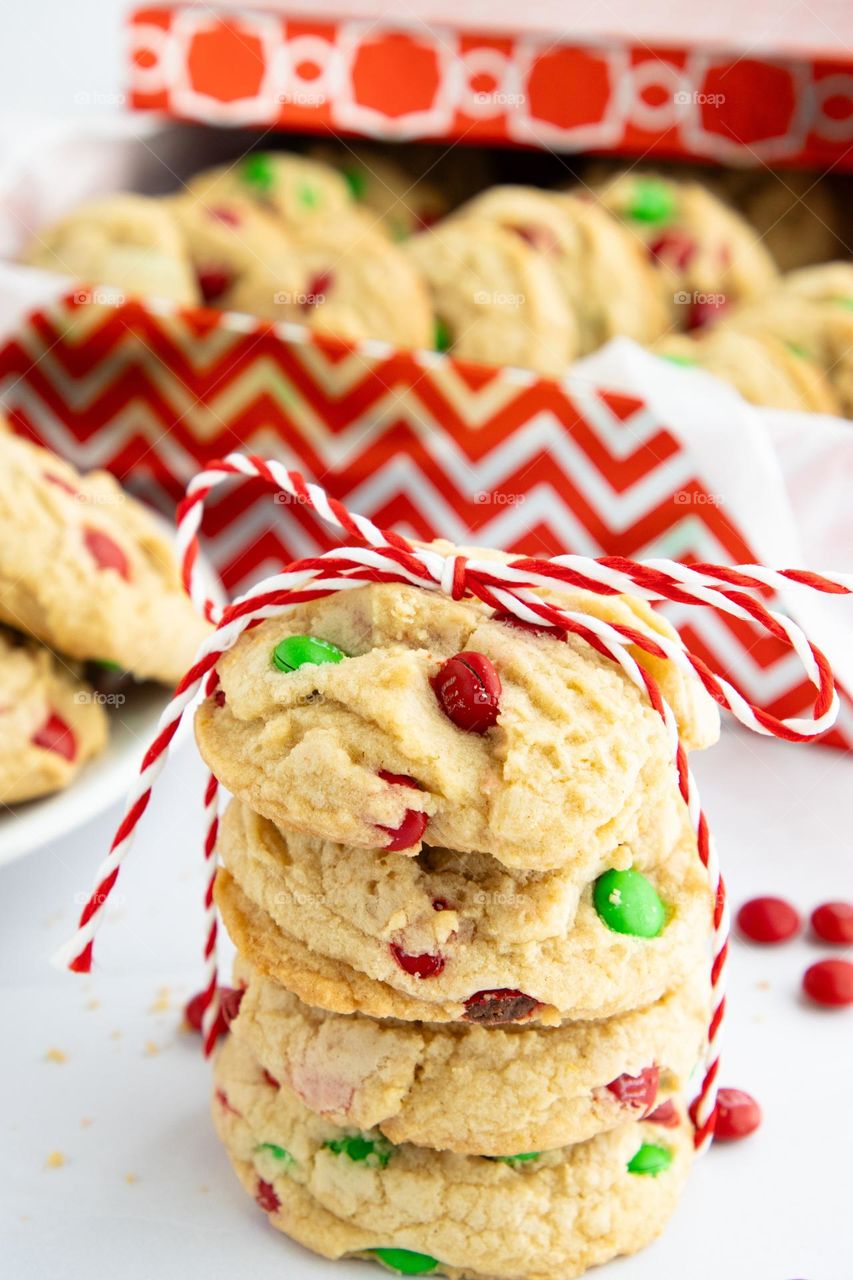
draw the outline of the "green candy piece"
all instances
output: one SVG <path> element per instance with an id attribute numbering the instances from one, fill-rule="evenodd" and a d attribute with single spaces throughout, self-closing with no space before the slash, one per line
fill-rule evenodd
<path id="1" fill-rule="evenodd" d="M 785 344 L 791 352 L 800 358 L 805 359 L 809 359 L 809 352 L 803 347 L 793 342 L 790 341 Z"/>
<path id="2" fill-rule="evenodd" d="M 343 175 L 347 183 L 353 198 L 357 201 L 363 200 L 366 194 L 367 180 L 363 171 L 355 168 L 350 168 L 343 171 Z"/>
<path id="3" fill-rule="evenodd" d="M 849 310 L 853 310 L 853 297 L 838 297 L 833 299 L 833 302 L 837 305 Z"/>
<path id="4" fill-rule="evenodd" d="M 260 152 L 253 153 L 246 157 L 241 166 L 241 179 L 248 185 L 267 192 L 271 189 L 275 181 L 275 174 L 268 154 Z"/>
<path id="5" fill-rule="evenodd" d="M 402 1249 L 390 1248 L 376 1248 L 368 1251 L 391 1270 L 403 1275 L 421 1275 L 430 1274 L 440 1265 L 438 1261 L 430 1256 Z"/>
<path id="6" fill-rule="evenodd" d="M 349 1135 L 339 1139 L 333 1139 L 324 1144 L 326 1148 L 336 1154 L 345 1156 L 355 1162 L 365 1162 L 372 1166 L 386 1168 L 393 1152 L 393 1145 L 383 1139 L 372 1139 L 362 1135 Z"/>
<path id="7" fill-rule="evenodd" d="M 542 1152 L 531 1152 L 529 1153 L 524 1153 L 508 1156 L 486 1157 L 496 1162 L 501 1162 L 510 1165 L 532 1161 L 538 1159 Z"/>
<path id="8" fill-rule="evenodd" d="M 673 364 L 686 367 L 692 367 L 697 365 L 697 361 L 690 357 L 677 354 L 661 354 L 661 358 Z"/>
<path id="9" fill-rule="evenodd" d="M 286 637 L 275 646 L 272 655 L 273 664 L 280 671 L 290 673 L 306 665 L 321 665 L 327 663 L 337 663 L 343 660 L 347 655 L 333 643 L 319 638 L 307 635 L 293 635 Z"/>
<path id="10" fill-rule="evenodd" d="M 286 1149 L 274 1143 L 260 1143 L 256 1148 L 257 1151 L 264 1151 L 269 1153 L 277 1160 L 282 1162 L 285 1168 L 289 1168 L 295 1165 L 296 1161 Z"/>
<path id="11" fill-rule="evenodd" d="M 318 207 L 321 202 L 320 194 L 316 188 L 306 185 L 299 188 L 298 193 L 298 199 L 300 204 L 307 209 L 314 209 Z"/>
<path id="12" fill-rule="evenodd" d="M 640 1147 L 627 1166 L 628 1172 L 637 1175 L 656 1176 L 667 1169 L 672 1162 L 673 1156 L 671 1149 L 661 1145 L 644 1143 Z"/>
<path id="13" fill-rule="evenodd" d="M 632 869 L 624 870 L 611 869 L 604 873 L 596 880 L 593 891 L 593 901 L 597 913 L 607 927 L 618 933 L 647 938 L 657 937 L 663 929 L 666 918 L 665 908 L 651 882 L 639 872 Z"/>
<path id="14" fill-rule="evenodd" d="M 119 673 L 123 673 L 125 669 L 121 664 L 113 660 L 101 659 L 94 659 L 93 661 L 95 665 L 106 670 Z"/>
<path id="15" fill-rule="evenodd" d="M 632 220 L 654 224 L 666 223 L 672 218 L 676 210 L 676 196 L 666 184 L 652 179 L 645 179 L 635 182 L 632 198 L 626 212 Z"/>
<path id="16" fill-rule="evenodd" d="M 435 323 L 434 340 L 434 346 L 437 351 L 442 352 L 448 351 L 452 344 L 452 338 L 448 327 L 440 318 Z"/>

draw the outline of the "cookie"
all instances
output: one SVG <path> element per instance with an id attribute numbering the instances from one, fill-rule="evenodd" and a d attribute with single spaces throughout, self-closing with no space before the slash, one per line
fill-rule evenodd
<path id="1" fill-rule="evenodd" d="M 40 231 L 22 258 L 33 267 L 72 277 L 85 284 L 110 286 L 134 296 L 165 298 L 184 305 L 195 305 L 199 300 L 199 292 L 181 234 L 165 202 L 139 195 L 119 194 L 84 204 L 54 224 Z"/>
<path id="2" fill-rule="evenodd" d="M 308 1109 L 339 1126 L 379 1130 L 388 1140 L 461 1153 L 499 1156 L 516 1151 L 550 1150 L 582 1141 L 655 1108 L 659 1094 L 682 1092 L 698 1059 L 708 1019 L 708 966 L 704 963 L 682 986 L 646 1008 L 601 1021 L 567 1024 L 558 1028 L 415 1023 L 336 1014 L 311 1007 L 240 960 L 235 967 L 235 983 L 244 989 L 232 1030 L 273 1079 L 290 1087 Z"/>
<path id="3" fill-rule="evenodd" d="M 297 259 L 305 279 L 295 316 L 291 308 L 282 308 L 279 278 L 260 268 L 244 278 L 231 297 L 232 307 L 270 319 L 293 319 L 316 332 L 349 341 L 383 340 L 396 346 L 414 348 L 431 346 L 433 340 L 434 320 L 429 296 L 423 281 L 403 252 L 375 229 L 369 217 L 351 214 L 343 219 L 319 221 L 302 229 L 295 239 Z"/>
<path id="4" fill-rule="evenodd" d="M 221 691 L 199 707 L 195 732 L 203 758 L 227 789 L 279 825 L 351 846 L 419 851 L 422 836 L 431 846 L 489 853 L 507 866 L 541 871 L 631 844 L 645 821 L 647 769 L 675 781 L 670 748 L 659 717 L 618 666 L 572 636 L 565 641 L 503 621 L 477 601 L 460 602 L 402 585 L 379 585 L 336 594 L 278 615 L 244 635 L 219 664 Z M 719 729 L 716 709 L 699 686 L 662 661 L 650 665 L 680 721 L 686 744 L 710 743 Z M 666 625 L 636 601 L 581 595 L 560 597 L 567 604 L 653 631 Z"/>
<path id="5" fill-rule="evenodd" d="M 692 330 L 717 321 L 734 303 L 763 294 L 774 285 L 778 272 L 769 253 L 748 223 L 700 182 L 679 182 L 650 173 L 629 172 L 618 175 L 598 189 L 599 200 L 646 246 L 651 261 L 660 272 L 670 304 L 672 320 L 679 328 Z"/>
<path id="6" fill-rule="evenodd" d="M 15 435 L 0 435 L 0 621 L 36 636 L 55 651 L 80 661 L 93 660 L 116 664 L 138 678 L 173 683 L 186 671 L 209 628 L 184 593 L 170 541 L 147 510 L 123 491 L 111 475 L 97 471 L 84 475 L 55 455 Z"/>
<path id="7" fill-rule="evenodd" d="M 449 202 L 441 187 L 429 177 L 418 177 L 405 166 L 403 160 L 389 155 L 387 150 L 349 142 L 341 147 L 322 145 L 312 148 L 312 156 L 335 168 L 346 180 L 357 206 L 375 217 L 391 240 L 400 241 L 432 225 L 449 211 Z"/>
<path id="8" fill-rule="evenodd" d="M 828 261 L 815 266 L 811 266 L 787 273 L 779 280 L 779 287 L 784 293 L 821 303 L 833 303 L 848 311 L 853 311 L 853 263 L 846 261 Z"/>
<path id="9" fill-rule="evenodd" d="M 821 368 L 831 385 L 844 417 L 853 417 L 853 311 L 842 301 L 810 296 L 796 288 L 782 287 L 763 298 L 737 308 L 726 323 L 735 332 L 773 338 Z M 826 288 L 830 276 L 819 277 L 819 285 L 803 281 L 801 288 Z"/>
<path id="10" fill-rule="evenodd" d="M 294 318 L 304 293 L 306 273 L 299 260 L 292 241 L 278 220 L 247 198 L 235 196 L 218 204 L 205 202 L 190 195 L 182 195 L 170 201 L 169 206 L 184 239 L 203 302 L 221 309 L 234 309 L 233 298 L 242 281 L 254 272 L 263 271 L 281 295 L 282 306 L 289 303 Z"/>
<path id="11" fill-rule="evenodd" d="M 699 367 L 729 383 L 749 402 L 779 409 L 834 414 L 840 412 L 839 404 L 829 381 L 820 367 L 806 356 L 770 335 L 764 336 L 742 333 L 722 324 L 695 337 L 688 335 L 672 335 L 658 343 L 655 349 L 658 354 L 678 364 Z"/>
<path id="12" fill-rule="evenodd" d="M 61 790 L 74 780 L 84 764 L 104 748 L 107 738 L 106 715 L 93 690 L 77 673 L 36 642 L 0 625 L 0 803 L 10 805 Z"/>
<path id="13" fill-rule="evenodd" d="M 461 359 L 496 365 L 512 365 L 555 377 L 562 374 L 577 351 L 577 326 L 548 262 L 519 235 L 483 217 L 454 217 L 407 241 L 404 248 L 428 285 L 437 319 L 435 345 Z"/>
<path id="14" fill-rule="evenodd" d="M 508 1153 L 504 1160 L 426 1150 L 409 1144 L 392 1145 L 376 1130 L 342 1129 L 308 1111 L 287 1087 L 270 1084 L 258 1063 L 237 1039 L 229 1036 L 215 1062 L 214 1124 L 241 1182 L 275 1227 L 325 1257 L 359 1256 L 377 1260 L 402 1273 L 530 1280 L 578 1277 L 588 1267 L 645 1246 L 659 1234 L 677 1202 L 692 1161 L 691 1134 L 682 1103 L 676 1103 L 671 1127 L 633 1119 L 587 1142 L 546 1153 Z"/>
<path id="15" fill-rule="evenodd" d="M 669 318 L 658 276 L 649 263 L 646 253 L 633 236 L 627 235 L 617 221 L 593 202 L 562 193 L 552 193 L 529 187 L 497 185 L 471 201 L 457 215 L 488 219 L 518 236 L 544 257 L 576 322 L 578 337 L 575 354 L 584 355 L 598 348 L 615 335 L 625 335 L 649 343 L 665 331 Z"/>
<path id="16" fill-rule="evenodd" d="M 378 851 L 343 848 L 289 835 L 234 800 L 221 822 L 218 854 L 243 893 L 270 918 L 265 930 L 283 934 L 338 965 L 350 988 L 355 976 L 367 981 L 361 1011 L 383 1018 L 389 990 L 416 1003 L 416 1017 L 433 1021 L 513 1021 L 532 1017 L 550 1022 L 605 1017 L 655 1001 L 701 961 L 706 952 L 711 913 L 708 879 L 686 820 L 662 861 L 640 872 L 628 847 L 619 847 L 586 882 L 565 872 L 543 878 L 493 874 L 483 859 L 423 847 L 417 861 Z"/>
<path id="17" fill-rule="evenodd" d="M 264 211 L 278 219 L 290 230 L 303 229 L 315 221 L 335 220 L 352 212 L 356 204 L 345 178 L 329 166 L 311 158 L 290 152 L 267 152 L 255 151 L 229 164 L 201 171 L 188 180 L 186 190 L 190 196 L 209 206 L 227 205 L 232 199 L 249 199 Z"/>

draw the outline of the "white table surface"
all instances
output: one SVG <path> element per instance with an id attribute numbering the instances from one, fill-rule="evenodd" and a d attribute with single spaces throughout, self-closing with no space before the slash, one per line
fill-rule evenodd
<path id="1" fill-rule="evenodd" d="M 276 1235 L 240 1189 L 212 1132 L 207 1113 L 208 1073 L 195 1038 L 179 1029 L 181 1003 L 199 986 L 201 856 L 199 851 L 201 768 L 190 745 L 183 747 L 159 786 L 133 855 L 119 882 L 118 901 L 99 938 L 99 969 L 89 979 L 56 973 L 47 957 L 70 930 L 76 905 L 116 823 L 115 811 L 62 841 L 0 871 L 0 977 L 4 1035 L 0 1170 L 0 1273 L 16 1280 L 183 1280 L 188 1277 L 310 1280 L 381 1275 L 366 1264 L 321 1262 Z M 601 1280 L 845 1280 L 852 1276 L 849 1212 L 853 1142 L 853 1010 L 823 1011 L 805 1005 L 798 995 L 801 972 L 824 950 L 803 939 L 775 950 L 735 944 L 723 1082 L 753 1091 L 764 1107 L 765 1121 L 757 1136 L 737 1146 L 715 1149 L 696 1167 L 686 1197 L 664 1237 L 644 1255 L 600 1269 Z M 853 759 L 825 749 L 792 747 L 733 732 L 695 764 L 736 903 L 758 892 L 781 893 L 806 910 L 824 898 L 853 896 L 850 843 L 853 826 Z M 52 1152 L 65 1156 L 62 1167 L 47 1166 Z M 53 1049 L 66 1056 L 60 1063 L 45 1056 Z"/>

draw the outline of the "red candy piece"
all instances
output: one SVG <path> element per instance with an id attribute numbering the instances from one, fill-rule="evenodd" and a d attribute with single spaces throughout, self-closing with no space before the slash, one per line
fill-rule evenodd
<path id="1" fill-rule="evenodd" d="M 803 976 L 803 989 L 810 999 L 819 1004 L 831 1007 L 840 1007 L 853 1004 L 853 962 L 837 959 L 826 959 L 811 966 Z"/>
<path id="2" fill-rule="evenodd" d="M 687 330 L 693 330 L 713 325 L 723 314 L 728 304 L 724 301 L 697 301 L 690 303 L 687 318 Z"/>
<path id="3" fill-rule="evenodd" d="M 280 1207 L 280 1201 L 273 1186 L 269 1183 L 259 1179 L 255 1197 L 257 1203 L 266 1213 L 273 1213 L 278 1211 Z"/>
<path id="4" fill-rule="evenodd" d="M 240 1117 L 241 1113 L 231 1105 L 223 1089 L 219 1088 L 215 1091 L 216 1099 L 224 1110 L 236 1116 Z"/>
<path id="5" fill-rule="evenodd" d="M 514 225 L 511 229 L 527 243 L 539 252 L 548 253 L 553 252 L 558 246 L 557 238 L 548 226 L 531 224 Z"/>
<path id="6" fill-rule="evenodd" d="M 217 206 L 208 208 L 207 212 L 210 216 L 226 225 L 236 227 L 241 225 L 241 219 L 237 213 L 231 208 L 227 206 Z"/>
<path id="7" fill-rule="evenodd" d="M 816 908 L 811 917 L 812 927 L 816 935 L 825 942 L 836 944 L 853 944 L 853 903 L 839 902 L 825 903 Z"/>
<path id="8" fill-rule="evenodd" d="M 485 655 L 474 651 L 463 651 L 446 660 L 431 681 L 439 703 L 446 716 L 458 727 L 466 731 L 483 734 L 496 723 L 500 707 L 501 681 L 493 665 Z"/>
<path id="9" fill-rule="evenodd" d="M 325 299 L 325 294 L 333 288 L 335 278 L 333 272 L 329 270 L 319 272 L 309 281 L 300 307 L 301 311 L 308 311 L 321 304 Z"/>
<path id="10" fill-rule="evenodd" d="M 643 1118 L 646 1122 L 669 1128 L 677 1127 L 679 1123 L 679 1114 L 673 1099 L 668 1099 Z"/>
<path id="11" fill-rule="evenodd" d="M 44 723 L 31 739 L 32 744 L 46 750 L 51 751 L 63 757 L 71 763 L 75 760 L 77 753 L 77 747 L 76 738 L 70 726 L 55 713 L 51 712 Z"/>
<path id="12" fill-rule="evenodd" d="M 734 1088 L 721 1088 L 718 1093 L 716 1125 L 714 1133 L 714 1141 L 734 1141 L 748 1136 L 760 1126 L 762 1116 L 759 1105 L 748 1093 Z"/>
<path id="13" fill-rule="evenodd" d="M 265 1069 L 262 1069 L 262 1074 L 265 1082 L 271 1087 L 279 1090 L 281 1086 L 278 1080 Z"/>
<path id="14" fill-rule="evenodd" d="M 541 1005 L 539 1001 L 517 990 L 504 989 L 478 991 L 465 1002 L 465 1020 L 487 1025 L 492 1025 L 525 1020 Z"/>
<path id="15" fill-rule="evenodd" d="M 792 938 L 800 929 L 801 923 L 799 914 L 791 904 L 780 898 L 766 896 L 752 899 L 745 903 L 737 913 L 737 926 L 745 937 L 752 941 L 764 944 L 775 944 Z"/>
<path id="16" fill-rule="evenodd" d="M 622 1105 L 628 1108 L 646 1111 L 653 1106 L 657 1095 L 659 1083 L 659 1070 L 656 1065 L 644 1069 L 637 1075 L 622 1074 L 607 1085 L 606 1089 L 615 1096 Z"/>
<path id="17" fill-rule="evenodd" d="M 229 1028 L 238 1015 L 241 1003 L 245 993 L 245 988 L 220 988 L 219 992 L 221 1013 L 226 1027 Z"/>
<path id="18" fill-rule="evenodd" d="M 449 911 L 457 909 L 453 905 L 444 898 L 439 897 L 432 900 L 432 904 L 433 908 L 436 912 Z"/>
<path id="19" fill-rule="evenodd" d="M 202 991 L 193 996 L 187 1003 L 184 1010 L 184 1018 L 186 1026 L 191 1030 L 200 1034 L 202 1030 L 202 1023 L 206 993 Z M 227 1034 L 228 1024 L 225 1019 L 222 1002 L 223 995 L 227 993 L 229 989 L 220 989 L 220 1005 L 217 1016 L 214 1033 L 216 1039 Z"/>
<path id="20" fill-rule="evenodd" d="M 83 539 L 87 549 L 99 568 L 103 570 L 110 569 L 114 570 L 126 581 L 130 579 L 130 567 L 126 555 L 119 545 L 110 537 L 100 530 L 87 526 L 83 531 Z"/>
<path id="21" fill-rule="evenodd" d="M 222 296 L 230 286 L 233 280 L 233 274 L 224 269 L 214 267 L 200 268 L 197 274 L 197 280 L 204 302 L 211 303 Z"/>
<path id="22" fill-rule="evenodd" d="M 397 851 L 409 848 L 420 840 L 427 825 L 428 815 L 420 811 L 408 809 L 397 829 L 377 824 L 377 828 L 391 837 L 384 847 L 390 851 Z M 406 775 L 400 775 L 381 769 L 377 775 L 392 785 L 403 785 L 415 789 L 421 789 L 416 780 Z"/>
<path id="23" fill-rule="evenodd" d="M 437 976 L 442 972 L 445 966 L 445 958 L 439 954 L 429 954 L 413 955 L 405 953 L 397 944 L 390 944 L 390 951 L 397 965 L 408 975 L 421 979 L 426 979 Z"/>
<path id="24" fill-rule="evenodd" d="M 499 611 L 493 614 L 493 620 L 536 635 L 547 636 L 563 641 L 567 640 L 568 634 L 565 629 L 558 627 L 551 627 L 544 623 L 535 623 L 522 620 L 509 612 Z"/>
<path id="25" fill-rule="evenodd" d="M 696 250 L 696 245 L 692 238 L 680 231 L 674 229 L 664 233 L 655 241 L 649 245 L 649 253 L 652 258 L 666 262 L 678 270 L 684 270 L 692 259 Z"/>
<path id="26" fill-rule="evenodd" d="M 213 695 L 213 699 L 216 707 L 220 708 L 226 705 L 226 695 L 224 689 L 218 688 Z"/>
<path id="27" fill-rule="evenodd" d="M 63 478 L 47 472 L 43 472 L 43 478 L 72 496 L 76 497 L 80 496 L 79 492 L 76 488 Z"/>

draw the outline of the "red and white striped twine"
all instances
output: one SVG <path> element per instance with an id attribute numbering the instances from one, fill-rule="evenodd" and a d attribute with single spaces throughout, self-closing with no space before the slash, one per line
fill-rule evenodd
<path id="1" fill-rule="evenodd" d="M 76 933 L 56 959 L 75 972 L 90 971 L 94 940 L 107 902 L 182 717 L 201 689 L 209 697 L 218 685 L 217 663 L 247 629 L 295 604 L 375 583 L 402 582 L 460 599 L 467 595 L 528 622 L 546 623 L 579 637 L 619 665 L 628 679 L 643 691 L 665 725 L 681 790 L 713 894 L 712 1005 L 701 1084 L 690 1109 L 697 1149 L 706 1148 L 713 1134 L 729 924 L 725 888 L 715 848 L 672 711 L 653 678 L 632 655 L 631 648 L 669 662 L 700 683 L 719 704 L 756 733 L 802 742 L 824 734 L 838 717 L 839 699 L 829 662 L 790 618 L 768 607 L 760 597 L 795 586 L 835 595 L 853 595 L 853 576 L 770 569 L 760 566 L 685 565 L 666 560 L 633 561 L 619 557 L 558 556 L 550 559 L 516 558 L 507 563 L 466 557 L 415 544 L 353 512 L 278 462 L 232 453 L 192 479 L 177 513 L 177 538 L 185 586 L 198 608 L 217 626 L 197 651 L 195 663 L 180 681 L 146 753 L 109 853 L 97 871 L 94 890 L 83 908 Z M 628 593 L 650 600 L 711 607 L 740 620 L 754 622 L 797 654 L 815 693 L 811 717 L 780 719 L 748 701 L 722 676 L 675 639 L 563 609 L 536 593 L 541 589 L 580 589 L 607 596 Z M 362 545 L 342 547 L 292 563 L 222 608 L 207 597 L 198 562 L 198 537 L 205 501 L 216 487 L 240 477 L 260 479 L 288 499 L 304 505 Z M 218 1007 L 216 952 L 217 920 L 213 902 L 218 784 L 211 776 L 204 797 L 207 824 L 204 851 L 207 868 L 205 957 L 207 972 L 203 1026 L 205 1049 L 209 1054 L 215 1042 Z"/>

